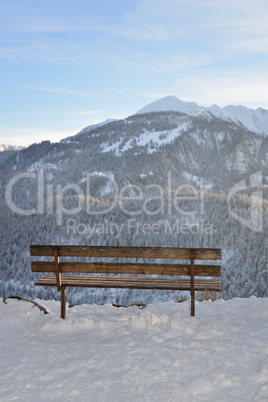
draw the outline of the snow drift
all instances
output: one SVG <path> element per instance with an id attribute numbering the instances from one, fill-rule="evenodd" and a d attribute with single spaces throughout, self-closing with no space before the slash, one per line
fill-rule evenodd
<path id="1" fill-rule="evenodd" d="M 116 308 L 111 305 L 86 305 L 76 306 L 68 310 L 66 322 L 57 317 L 60 306 L 58 302 L 50 301 L 37 301 L 51 312 L 46 316 L 30 303 L 14 300 L 7 300 L 7 305 L 0 301 L 1 330 L 0 334 L 1 352 L 1 376 L 0 399 L 4 401 L 18 400 L 23 401 L 57 401 L 63 398 L 67 401 L 187 401 L 248 401 L 268 399 L 268 299 L 259 299 L 253 297 L 246 299 L 222 300 L 198 303 L 196 317 L 189 317 L 189 302 L 180 303 L 170 302 L 150 305 L 143 309 L 136 307 Z"/>

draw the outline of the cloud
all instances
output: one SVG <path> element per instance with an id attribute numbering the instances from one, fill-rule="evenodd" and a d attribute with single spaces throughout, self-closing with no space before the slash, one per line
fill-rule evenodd
<path id="1" fill-rule="evenodd" d="M 231 47 L 235 50 L 237 49 L 242 51 L 243 49 L 245 52 L 256 53 L 268 53 L 268 33 L 266 37 L 257 37 L 239 41 L 233 44 Z"/>
<path id="2" fill-rule="evenodd" d="M 38 62 L 71 61 L 75 61 L 78 63 L 81 58 L 87 59 L 95 55 L 90 55 L 89 44 L 96 32 L 109 34 L 109 27 L 108 27 L 94 18 L 94 14 L 90 12 L 91 6 L 85 2 L 79 6 L 79 0 L 76 4 L 71 0 L 60 1 L 48 0 L 44 1 L 28 0 L 0 0 L 0 57 L 14 61 L 34 61 Z M 92 48 L 95 48 L 94 43 Z"/>
<path id="3" fill-rule="evenodd" d="M 45 92 L 60 95 L 72 102 L 72 95 L 80 103 L 73 106 L 69 115 L 78 123 L 88 125 L 90 120 L 114 116 L 116 107 L 122 114 L 133 101 L 129 94 L 155 99 L 171 94 L 185 100 L 195 101 L 206 106 L 216 103 L 223 106 L 232 103 L 245 103 L 249 106 L 262 106 L 267 108 L 267 98 L 268 4 L 267 0 L 158 0 L 135 0 L 120 6 L 119 1 L 110 5 L 111 12 L 102 9 L 101 2 L 94 5 L 82 0 L 75 3 L 70 0 L 40 2 L 33 0 L 1 0 L 0 5 L 0 57 L 5 58 L 3 74 L 9 79 L 9 86 L 26 83 L 24 90 Z M 98 102 L 88 103 L 88 97 L 98 97 Z M 49 107 L 60 99 L 51 96 Z M 32 116 L 35 105 L 30 103 L 28 109 Z M 41 77 L 54 77 L 50 82 Z M 24 92 L 25 106 L 28 93 Z M 3 100 L 10 95 L 3 93 Z M 92 110 L 99 107 L 106 110 Z M 33 70 L 39 73 L 32 75 Z"/>
<path id="4" fill-rule="evenodd" d="M 238 105 L 243 105 L 250 108 L 254 108 L 262 107 L 268 110 L 268 87 L 267 74 L 268 64 L 260 67 L 257 75 L 253 72 L 241 70 L 229 70 L 225 69 L 221 70 L 205 68 L 199 69 L 198 68 L 170 75 L 170 83 L 163 87 L 162 82 L 151 89 L 149 86 L 139 91 L 133 91 L 132 94 L 138 96 L 148 99 L 155 100 L 170 95 L 174 95 L 184 101 L 195 101 L 201 106 L 210 107 L 213 103 L 223 107 L 231 104 Z"/>
<path id="5" fill-rule="evenodd" d="M 30 32 L 41 33 L 59 33 L 89 30 L 95 29 L 95 23 L 93 19 L 91 19 L 89 13 L 80 13 L 78 3 L 75 4 L 69 1 L 59 2 L 52 0 L 46 0 L 45 2 L 33 0 L 12 0 L 12 2 L 5 0 L 1 0 L 0 6 L 1 20 L 1 30 L 8 33 L 11 29 L 14 32 L 26 33 Z"/>
<path id="6" fill-rule="evenodd" d="M 103 111 L 101 110 L 90 110 L 86 111 L 80 111 L 68 113 L 69 115 L 80 116 L 94 115 L 96 114 L 103 113 Z"/>
<path id="7" fill-rule="evenodd" d="M 86 96 L 95 96 L 95 94 L 93 93 L 75 90 L 73 89 L 60 87 L 54 86 L 43 87 L 35 86 L 23 85 L 22 88 L 28 89 L 36 91 L 46 92 L 64 95 Z"/>
<path id="8" fill-rule="evenodd" d="M 174 93 L 183 100 L 191 101 L 195 101 L 201 105 L 206 106 L 210 106 L 217 103 L 220 107 L 232 104 L 237 105 L 242 104 L 247 107 L 254 108 L 262 107 L 268 109 L 268 84 L 265 72 L 260 70 L 258 75 L 243 71 L 217 71 L 208 69 L 206 70 L 196 70 L 191 74 L 179 74 L 174 76 L 175 85 L 170 88 L 170 92 Z"/>
<path id="9" fill-rule="evenodd" d="M 145 91 L 133 91 L 132 94 L 136 96 L 144 97 L 145 98 L 156 99 L 156 100 L 160 98 L 164 97 L 168 95 L 170 95 L 170 93 L 167 93 L 168 89 L 166 88 L 162 88 L 162 90 L 160 89 L 157 91 L 143 90 Z"/>
<path id="10" fill-rule="evenodd" d="M 254 51 L 254 47 L 245 48 L 245 43 L 252 39 L 260 40 L 258 51 L 267 52 L 268 23 L 268 4 L 266 0 L 257 0 L 253 2 L 252 0 L 228 0 L 224 1 L 220 0 L 204 0 L 200 1 L 194 0 L 167 0 L 164 2 L 161 0 L 140 0 L 132 11 L 125 15 L 117 34 L 134 38 L 138 40 L 157 42 L 171 42 L 175 48 L 177 43 L 183 44 L 185 40 L 189 45 L 200 44 L 202 48 L 214 48 L 218 47 L 218 51 L 227 49 L 230 51 L 235 47 L 235 52 L 239 49 L 242 51 Z"/>

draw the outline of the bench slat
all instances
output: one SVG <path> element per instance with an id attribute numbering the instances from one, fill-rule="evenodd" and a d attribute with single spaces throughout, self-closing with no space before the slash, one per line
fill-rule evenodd
<path id="1" fill-rule="evenodd" d="M 75 287 L 113 288 L 143 289 L 173 290 L 190 290 L 191 288 L 189 279 L 179 279 L 181 280 L 167 279 L 149 278 L 125 277 L 83 276 L 75 275 L 67 276 L 62 276 L 62 286 Z M 213 280 L 199 279 L 195 281 L 195 290 L 204 291 L 221 291 L 221 280 Z M 56 276 L 54 275 L 48 275 L 35 283 L 36 286 L 57 286 Z"/>
<path id="2" fill-rule="evenodd" d="M 126 274 L 162 275 L 183 275 L 187 276 L 190 275 L 190 265 L 176 264 L 157 264 L 119 263 L 77 262 L 60 262 L 59 265 L 61 273 L 103 273 Z M 195 276 L 204 276 L 221 277 L 221 266 L 217 265 L 195 265 Z M 32 261 L 31 266 L 33 272 L 55 272 L 55 263 L 42 261 Z"/>
<path id="3" fill-rule="evenodd" d="M 143 258 L 166 259 L 190 259 L 190 253 L 193 249 L 195 253 L 195 259 L 202 260 L 221 260 L 221 249 L 206 249 L 174 248 L 163 247 L 159 248 L 155 247 L 112 247 L 90 246 L 72 246 L 64 245 L 66 246 L 43 245 L 30 245 L 30 254 L 33 256 L 54 256 L 55 247 L 58 247 L 58 256 L 73 257 L 88 257 L 111 258 Z"/>

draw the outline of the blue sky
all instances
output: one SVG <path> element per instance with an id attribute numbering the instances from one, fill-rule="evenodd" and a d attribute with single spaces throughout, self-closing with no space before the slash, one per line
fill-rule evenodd
<path id="1" fill-rule="evenodd" d="M 195 101 L 202 106 L 240 104 L 253 108 L 262 107 L 268 110 L 268 0 L 129 0 L 125 1 L 83 0 L 0 0 L 0 64 L 1 68 L 0 133 L 0 143 L 26 145 L 48 139 L 54 141 L 75 134 L 88 125 L 103 121 L 108 118 L 121 118 L 129 116 L 147 104 L 167 95 L 174 95 L 185 101 Z"/>

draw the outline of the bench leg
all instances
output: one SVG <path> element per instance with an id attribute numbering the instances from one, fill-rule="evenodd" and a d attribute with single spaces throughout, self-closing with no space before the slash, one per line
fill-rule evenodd
<path id="1" fill-rule="evenodd" d="M 66 318 L 66 287 L 63 287 L 61 291 L 61 318 L 64 319 Z"/>
<path id="2" fill-rule="evenodd" d="M 193 290 L 191 290 L 191 316 L 195 316 L 195 291 Z"/>
<path id="3" fill-rule="evenodd" d="M 191 270 L 191 316 L 195 316 L 195 290 L 194 286 L 195 272 L 195 266 L 194 262 L 195 258 L 195 251 L 193 250 L 190 251 Z"/>

